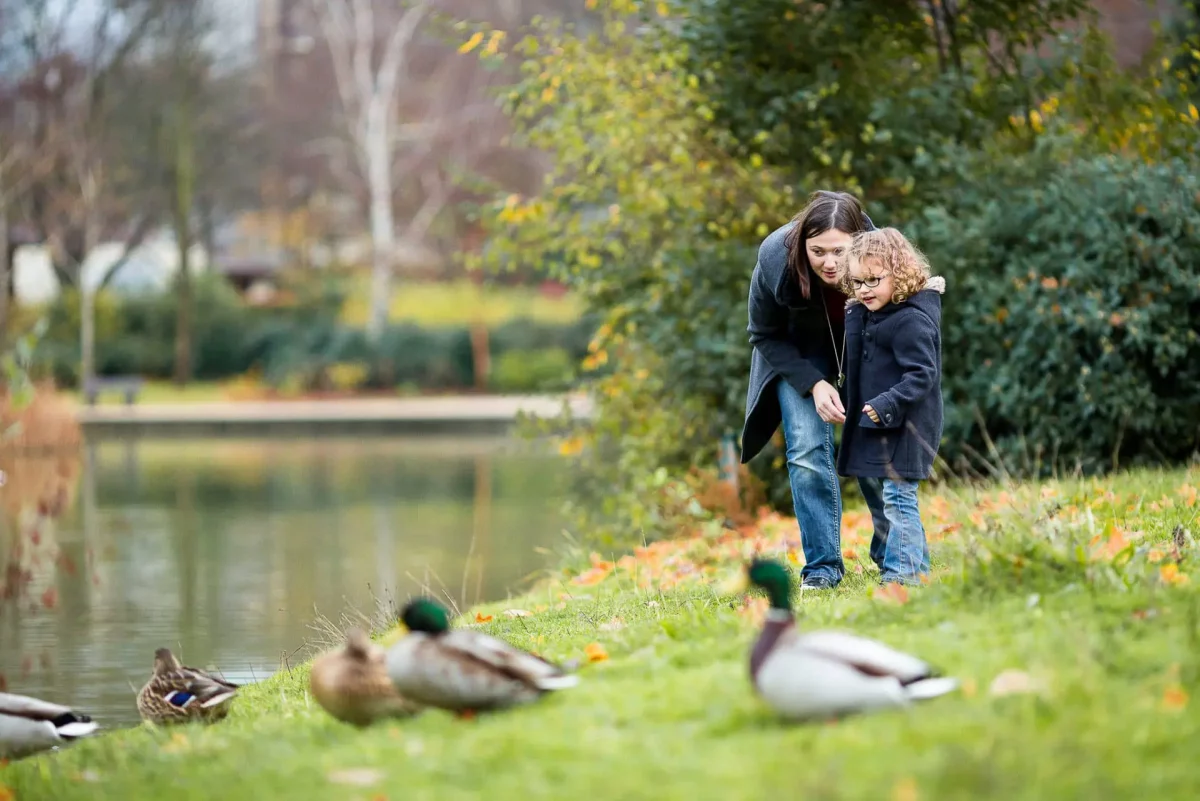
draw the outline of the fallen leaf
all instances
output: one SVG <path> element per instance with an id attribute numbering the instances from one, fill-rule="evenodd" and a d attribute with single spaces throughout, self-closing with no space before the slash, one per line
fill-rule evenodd
<path id="1" fill-rule="evenodd" d="M 511 618 L 526 617 L 531 616 L 532 613 L 526 610 L 520 609 L 507 609 L 502 612 L 503 615 Z"/>
<path id="2" fill-rule="evenodd" d="M 1165 558 L 1165 554 L 1157 548 L 1151 548 L 1147 555 L 1148 562 L 1155 563 L 1161 562 Z"/>
<path id="3" fill-rule="evenodd" d="M 602 631 L 614 631 L 625 627 L 625 623 L 623 619 L 615 615 L 612 619 L 602 624 L 598 628 Z"/>
<path id="4" fill-rule="evenodd" d="M 1187 574 L 1180 572 L 1178 565 L 1173 563 L 1169 563 L 1161 567 L 1159 571 L 1160 579 L 1165 583 L 1178 586 L 1186 585 L 1190 580 Z"/>
<path id="5" fill-rule="evenodd" d="M 749 619 L 753 625 L 760 626 L 764 621 L 769 606 L 769 602 L 767 598 L 760 596 L 752 596 L 746 598 L 743 604 L 738 608 L 737 613 Z"/>
<path id="6" fill-rule="evenodd" d="M 873 597 L 882 602 L 897 605 L 903 605 L 907 603 L 909 599 L 908 589 L 903 585 L 897 582 L 889 582 L 882 587 L 875 590 Z"/>
<path id="7" fill-rule="evenodd" d="M 379 770 L 370 768 L 351 768 L 332 772 L 326 775 L 329 782 L 358 786 L 368 786 L 378 783 L 383 777 L 383 772 Z"/>
<path id="8" fill-rule="evenodd" d="M 1162 701 L 1163 708 L 1169 711 L 1180 711 L 1186 708 L 1189 700 L 1188 694 L 1182 687 L 1177 684 L 1173 684 L 1165 690 Z"/>
<path id="9" fill-rule="evenodd" d="M 493 615 L 484 615 L 480 612 L 477 612 L 475 619 L 475 623 L 484 623 L 489 622 L 493 620 Z"/>
<path id="10" fill-rule="evenodd" d="M 857 574 L 862 574 L 864 571 L 864 566 L 860 563 L 856 563 L 854 566 L 854 572 Z"/>
<path id="11" fill-rule="evenodd" d="M 978 692 L 978 685 L 976 681 L 973 677 L 967 677 L 962 680 L 960 686 L 960 693 L 966 698 L 975 698 Z"/>
<path id="12" fill-rule="evenodd" d="M 0 785 L 0 801 L 15 801 L 16 796 L 9 788 L 3 785 Z"/>
<path id="13" fill-rule="evenodd" d="M 1042 693 L 1046 690 L 1045 682 L 1032 676 L 1027 672 L 1015 669 L 1008 669 L 996 676 L 989 687 L 989 694 L 994 697 L 1001 697 L 1009 695 Z"/>
<path id="14" fill-rule="evenodd" d="M 190 742 L 185 734 L 181 732 L 174 732 L 167 743 L 163 745 L 161 751 L 168 753 L 180 753 L 189 750 L 190 746 Z"/>
<path id="15" fill-rule="evenodd" d="M 581 586 L 591 586 L 600 583 L 610 574 L 611 570 L 607 568 L 599 567 L 593 567 L 573 578 L 570 583 Z"/>
<path id="16" fill-rule="evenodd" d="M 892 801 L 918 801 L 919 797 L 918 787 L 915 780 L 910 777 L 906 777 L 897 781 L 892 790 Z"/>
<path id="17" fill-rule="evenodd" d="M 545 604 L 538 604 L 533 608 L 534 613 L 540 613 L 546 611 L 549 607 Z"/>
<path id="18" fill-rule="evenodd" d="M 609 656 L 605 648 L 598 643 L 594 642 L 585 647 L 585 654 L 589 662 L 597 662 L 607 660 Z"/>
<path id="19" fill-rule="evenodd" d="M 856 550 L 852 548 L 844 548 L 842 554 L 844 560 L 849 561 L 854 561 L 858 559 L 858 555 Z"/>

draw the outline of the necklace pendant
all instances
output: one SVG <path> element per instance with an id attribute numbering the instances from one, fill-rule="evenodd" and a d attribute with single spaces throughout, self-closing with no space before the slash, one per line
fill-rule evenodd
<path id="1" fill-rule="evenodd" d="M 837 389 L 841 389 L 845 381 L 845 377 L 844 373 L 839 373 L 837 380 Z"/>

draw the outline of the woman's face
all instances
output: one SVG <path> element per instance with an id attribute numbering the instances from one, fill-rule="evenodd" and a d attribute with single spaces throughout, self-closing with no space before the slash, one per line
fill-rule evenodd
<path id="1" fill-rule="evenodd" d="M 837 287 L 840 276 L 840 260 L 851 243 L 853 236 L 837 229 L 830 229 L 806 240 L 808 260 L 814 271 L 823 283 L 831 287 Z"/>

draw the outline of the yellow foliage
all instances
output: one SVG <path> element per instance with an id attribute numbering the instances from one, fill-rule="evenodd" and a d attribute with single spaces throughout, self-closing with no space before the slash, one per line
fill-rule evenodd
<path id="1" fill-rule="evenodd" d="M 458 48 L 458 52 L 461 54 L 469 53 L 481 44 L 484 38 L 484 33 L 477 31 L 465 42 Z"/>

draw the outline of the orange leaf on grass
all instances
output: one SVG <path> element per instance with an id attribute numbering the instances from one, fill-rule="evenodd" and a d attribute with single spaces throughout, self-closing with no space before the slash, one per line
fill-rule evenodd
<path id="1" fill-rule="evenodd" d="M 585 654 L 589 662 L 597 662 L 607 660 L 609 656 L 605 648 L 598 643 L 594 642 L 585 647 Z"/>
<path id="2" fill-rule="evenodd" d="M 1159 571 L 1160 579 L 1165 583 L 1178 586 L 1186 585 L 1190 580 L 1187 574 L 1180 572 L 1178 565 L 1173 563 L 1169 563 L 1161 567 Z"/>
<path id="3" fill-rule="evenodd" d="M 1189 699 L 1188 693 L 1182 687 L 1177 684 L 1171 684 L 1164 692 L 1162 703 L 1164 709 L 1171 711 L 1181 711 L 1187 707 Z"/>
<path id="4" fill-rule="evenodd" d="M 917 785 L 914 779 L 907 777 L 899 780 L 895 783 L 892 792 L 892 801 L 918 801 L 919 797 L 919 793 Z"/>
<path id="5" fill-rule="evenodd" d="M 484 615 L 480 612 L 477 612 L 475 619 L 475 623 L 484 623 L 489 622 L 493 620 L 493 615 Z"/>
<path id="6" fill-rule="evenodd" d="M 16 796 L 11 789 L 3 785 L 0 785 L 0 801 L 15 801 Z M 5 764 L 7 764 L 7 760 L 5 760 Z"/>
<path id="7" fill-rule="evenodd" d="M 759 626 L 764 622 L 769 603 L 767 598 L 760 596 L 748 597 L 744 603 L 737 610 L 737 614 L 750 620 L 754 625 Z"/>
<path id="8" fill-rule="evenodd" d="M 875 591 L 873 597 L 882 602 L 898 605 L 902 605 L 907 603 L 909 599 L 909 593 L 907 588 L 903 585 L 897 582 L 890 582 Z"/>
<path id="9" fill-rule="evenodd" d="M 610 574 L 611 570 L 606 568 L 597 567 L 593 567 L 573 578 L 570 583 L 581 586 L 591 586 L 600 583 Z"/>

